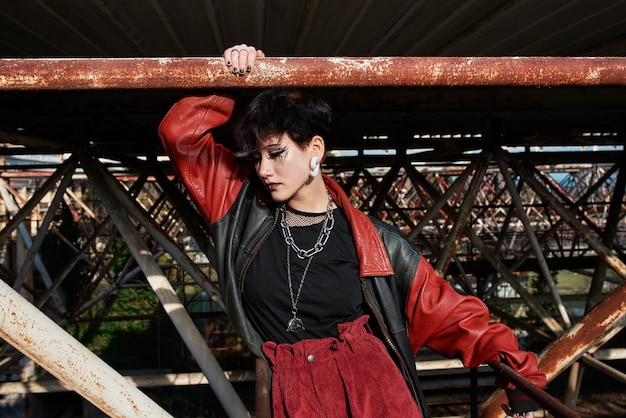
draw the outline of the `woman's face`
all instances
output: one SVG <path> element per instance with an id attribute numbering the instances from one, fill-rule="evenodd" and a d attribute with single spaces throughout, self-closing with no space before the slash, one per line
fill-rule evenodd
<path id="1" fill-rule="evenodd" d="M 270 137 L 259 144 L 255 156 L 255 168 L 258 175 L 269 192 L 273 200 L 277 202 L 287 202 L 294 198 L 305 197 L 306 193 L 306 187 L 310 182 L 310 160 L 314 153 L 313 149 L 308 145 L 303 149 L 296 144 L 286 133 L 281 136 Z"/>

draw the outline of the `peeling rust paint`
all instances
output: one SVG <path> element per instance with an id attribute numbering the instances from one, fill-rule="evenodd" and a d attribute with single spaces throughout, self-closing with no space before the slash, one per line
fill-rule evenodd
<path id="1" fill-rule="evenodd" d="M 539 357 L 539 367 L 547 376 L 549 381 L 555 377 L 580 358 L 591 348 L 593 348 L 609 334 L 617 329 L 626 326 L 626 282 L 624 282 L 593 309 L 582 318 L 580 322 L 570 328 L 556 340 L 547 347 Z M 507 401 L 503 392 L 499 391 L 482 404 L 480 417 L 489 417 L 504 416 L 500 409 L 500 404 Z"/>
<path id="2" fill-rule="evenodd" d="M 626 58 L 622 57 L 378 57 L 356 58 L 339 57 L 309 58 L 266 58 L 258 60 L 254 71 L 244 77 L 233 75 L 224 65 L 221 58 L 147 58 L 71 59 L 0 59 L 0 67 L 4 69 L 0 77 L 0 90 L 73 90 L 96 89 L 155 89 L 168 88 L 187 89 L 210 88 L 257 88 L 282 86 L 315 87 L 383 87 L 526 86 L 626 86 Z"/>
<path id="3" fill-rule="evenodd" d="M 169 417 L 170 415 L 104 362 L 88 350 L 2 280 L 0 280 L 0 337 L 44 368 L 70 388 L 78 393 L 110 416 L 157 417 Z"/>
<path id="4" fill-rule="evenodd" d="M 623 327 L 626 316 L 626 283 L 624 283 L 581 319 L 577 325 L 571 328 L 562 336 L 554 342 L 545 350 L 540 359 L 541 369 L 551 378 L 555 377 L 565 368 L 578 359 L 593 345 L 616 327 Z"/>

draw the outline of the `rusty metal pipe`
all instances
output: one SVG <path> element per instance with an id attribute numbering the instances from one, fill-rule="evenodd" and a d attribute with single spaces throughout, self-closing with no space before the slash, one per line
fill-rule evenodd
<path id="1" fill-rule="evenodd" d="M 0 337 L 34 361 L 111 417 L 170 417 L 170 415 L 147 396 L 61 328 L 4 282 L 0 279 Z"/>
<path id="2" fill-rule="evenodd" d="M 493 368 L 495 373 L 500 375 L 507 381 L 511 383 L 517 388 L 521 390 L 535 401 L 539 405 L 544 408 L 556 418 L 581 418 L 576 413 L 568 408 L 557 400 L 525 378 L 518 373 L 509 366 L 501 362 L 496 362 L 488 364 Z"/>
<path id="3" fill-rule="evenodd" d="M 539 356 L 539 367 L 546 375 L 549 381 L 551 380 L 581 357 L 591 348 L 600 341 L 613 334 L 618 330 L 623 328 L 626 323 L 626 281 L 616 289 L 590 311 L 577 323 L 567 330 L 556 340 L 547 347 Z M 498 391 L 481 405 L 481 416 L 488 417 L 502 416 L 499 405 L 506 401 L 503 391 Z"/>
<path id="4" fill-rule="evenodd" d="M 140 58 L 0 59 L 0 90 L 27 90 L 174 89 L 296 87 L 411 87 L 508 86 L 626 86 L 626 58 L 622 57 L 316 57 L 266 58 L 258 60 L 254 72 L 244 77 L 235 76 L 225 66 L 221 58 Z"/>

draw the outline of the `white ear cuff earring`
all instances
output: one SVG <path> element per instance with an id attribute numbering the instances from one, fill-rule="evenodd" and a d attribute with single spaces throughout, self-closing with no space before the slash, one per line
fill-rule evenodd
<path id="1" fill-rule="evenodd" d="M 318 158 L 317 156 L 313 156 L 310 161 L 310 177 L 312 178 L 316 177 L 319 173 L 320 167 L 320 163 L 318 162 Z"/>

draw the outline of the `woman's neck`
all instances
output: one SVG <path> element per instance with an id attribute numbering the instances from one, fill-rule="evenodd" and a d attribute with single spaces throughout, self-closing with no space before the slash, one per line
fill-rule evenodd
<path id="1" fill-rule="evenodd" d="M 293 196 L 290 200 L 285 203 L 292 208 L 298 211 L 310 213 L 319 213 L 327 211 L 329 198 L 325 185 L 321 176 L 317 176 L 308 186 L 301 189 L 299 193 Z"/>

